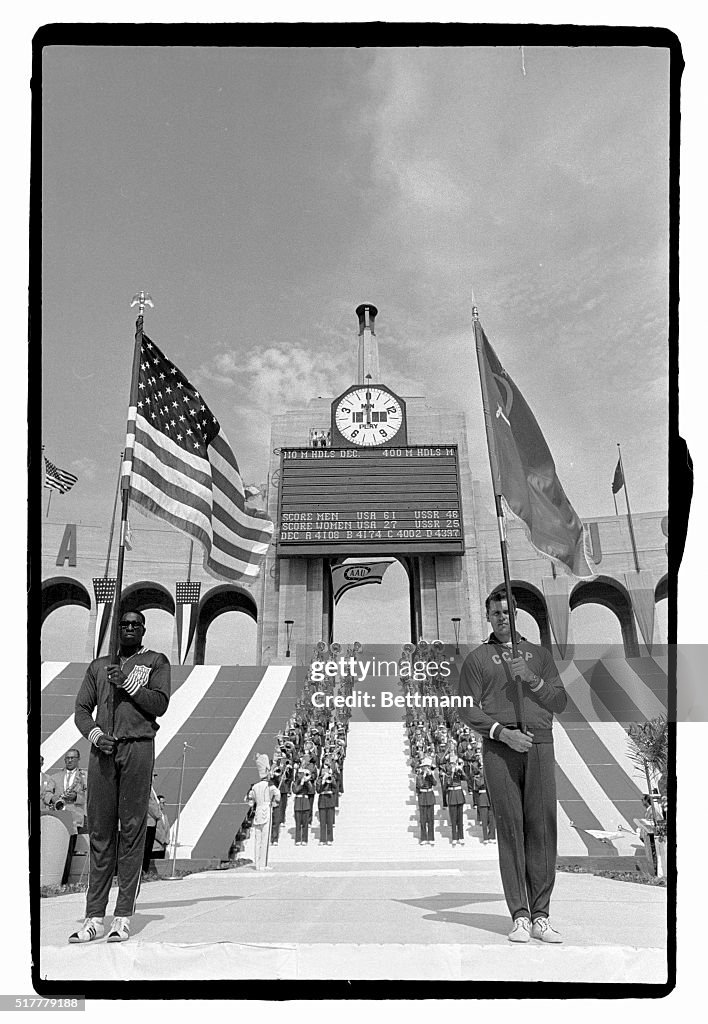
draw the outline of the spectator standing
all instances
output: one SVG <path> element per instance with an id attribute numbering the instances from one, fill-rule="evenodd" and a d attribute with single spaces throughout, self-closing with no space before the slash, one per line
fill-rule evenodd
<path id="1" fill-rule="evenodd" d="M 142 873 L 144 877 L 150 874 L 156 875 L 156 870 L 153 865 L 151 871 L 151 864 L 153 847 L 155 839 L 157 824 L 160 817 L 160 807 L 158 797 L 154 787 L 157 775 L 154 771 L 152 777 L 153 781 L 150 792 L 148 804 L 148 812 L 144 853 L 142 865 Z"/>
<path id="2" fill-rule="evenodd" d="M 155 838 L 153 844 L 152 857 L 154 860 L 161 859 L 165 859 L 167 850 L 170 840 L 170 823 L 165 808 L 165 796 L 158 794 L 158 802 L 160 813 L 156 826 Z"/>
<path id="3" fill-rule="evenodd" d="M 270 779 L 270 763 L 268 757 L 263 754 L 256 754 L 256 761 L 259 777 L 259 781 L 252 786 L 247 797 L 255 810 L 252 827 L 254 832 L 254 866 L 256 871 L 270 870 L 267 866 L 268 849 L 272 819 L 272 809 L 280 802 L 280 792 Z"/>

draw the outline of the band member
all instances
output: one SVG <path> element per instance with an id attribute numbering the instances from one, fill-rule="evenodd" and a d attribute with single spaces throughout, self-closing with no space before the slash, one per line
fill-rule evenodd
<path id="1" fill-rule="evenodd" d="M 103 937 L 105 914 L 117 856 L 118 894 L 108 942 L 127 941 L 140 885 L 150 791 L 154 762 L 154 737 L 159 727 L 156 718 L 166 713 L 170 697 L 170 666 L 166 657 L 143 646 L 145 619 L 140 611 L 123 613 L 120 624 L 119 664 L 110 664 L 110 657 L 100 657 L 89 665 L 76 699 L 75 722 L 78 729 L 91 743 L 88 773 L 87 810 L 90 839 L 90 865 L 85 922 L 68 938 L 71 943 L 84 943 Z"/>
<path id="2" fill-rule="evenodd" d="M 318 809 L 320 824 L 320 845 L 331 845 L 333 841 L 333 829 L 335 813 L 335 807 L 337 796 L 337 783 L 331 770 L 325 769 L 318 781 L 316 787 L 319 794 L 318 801 Z"/>
<path id="3" fill-rule="evenodd" d="M 483 772 L 479 771 L 476 775 L 473 782 L 473 789 L 475 805 L 477 809 L 477 816 L 482 828 L 482 842 L 485 844 L 489 842 L 496 842 L 495 835 L 495 822 L 488 791 Z"/>
<path id="4" fill-rule="evenodd" d="M 549 904 L 555 880 L 557 840 L 555 764 L 552 731 L 553 715 L 565 709 L 567 697 L 550 652 L 519 637 L 516 658 L 511 648 L 510 615 L 516 615 L 516 606 L 508 610 L 506 594 L 497 587 L 486 599 L 486 614 L 493 630 L 489 638 L 466 658 L 461 671 L 459 695 L 473 697 L 475 706 L 461 708 L 461 717 L 482 736 L 484 773 L 497 826 L 500 870 L 505 896 L 514 925 L 508 937 L 512 942 L 528 942 L 531 937 L 547 942 L 562 942 L 560 934 L 549 925 Z M 518 699 L 516 676 L 522 683 L 521 708 Z M 516 726 L 522 719 L 528 725 L 525 732 Z"/>
<path id="5" fill-rule="evenodd" d="M 463 785 L 465 778 L 461 760 L 454 758 L 449 761 L 449 771 L 447 791 L 447 802 L 452 834 L 452 846 L 464 845 L 463 818 L 465 799 Z"/>
<path id="6" fill-rule="evenodd" d="M 87 780 L 86 773 L 80 766 L 80 753 L 75 747 L 66 752 L 64 759 L 64 771 L 53 775 L 56 793 L 54 803 L 55 809 L 60 811 L 65 809 L 71 813 L 72 826 L 61 884 L 66 884 L 68 880 L 75 848 L 77 834 L 85 832 L 85 819 Z"/>
<path id="7" fill-rule="evenodd" d="M 420 845 L 434 845 L 435 778 L 430 757 L 425 757 L 417 769 L 415 783 L 419 809 L 420 827 Z"/>
<path id="8" fill-rule="evenodd" d="M 310 800 L 314 798 L 314 786 L 311 780 L 311 774 L 309 770 L 305 769 L 298 772 L 292 785 L 292 793 L 294 800 L 294 811 L 296 832 L 295 839 L 295 845 L 308 845 L 308 831 L 310 819 Z"/>

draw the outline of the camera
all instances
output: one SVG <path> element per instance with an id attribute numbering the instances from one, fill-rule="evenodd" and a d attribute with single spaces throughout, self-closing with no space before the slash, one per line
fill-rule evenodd
<path id="1" fill-rule="evenodd" d="M 54 808 L 58 811 L 62 811 L 65 807 L 65 801 L 59 797 L 54 804 Z"/>

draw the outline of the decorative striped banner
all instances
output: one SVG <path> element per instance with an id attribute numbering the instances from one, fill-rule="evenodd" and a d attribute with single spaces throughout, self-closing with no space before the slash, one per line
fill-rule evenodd
<path id="1" fill-rule="evenodd" d="M 101 649 L 107 634 L 115 594 L 116 578 L 94 578 L 93 583 L 97 614 L 93 658 L 101 657 Z"/>
<path id="2" fill-rule="evenodd" d="M 200 596 L 201 582 L 176 582 L 175 622 L 177 633 L 179 665 L 184 664 L 188 655 L 194 637 L 197 620 L 197 613 Z"/>

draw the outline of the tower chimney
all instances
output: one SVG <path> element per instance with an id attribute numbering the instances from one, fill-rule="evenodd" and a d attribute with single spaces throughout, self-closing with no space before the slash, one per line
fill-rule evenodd
<path id="1" fill-rule="evenodd" d="M 355 309 L 359 320 L 358 365 L 358 383 L 363 384 L 367 382 L 367 376 L 373 383 L 378 383 L 380 379 L 379 365 L 378 346 L 374 328 L 375 324 L 375 318 L 378 312 L 377 308 L 372 303 L 363 303 Z"/>

